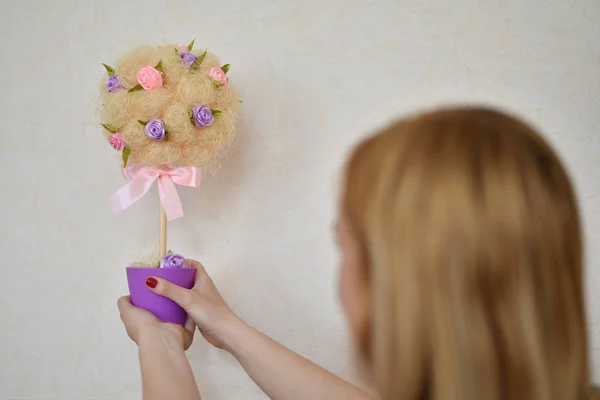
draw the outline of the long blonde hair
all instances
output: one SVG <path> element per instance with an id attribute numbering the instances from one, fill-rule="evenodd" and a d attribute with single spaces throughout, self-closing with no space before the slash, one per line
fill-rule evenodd
<path id="1" fill-rule="evenodd" d="M 343 211 L 365 255 L 365 274 L 373 294 L 372 317 L 359 344 L 372 368 L 378 390 L 384 400 L 579 400 L 591 398 L 582 280 L 582 242 L 578 210 L 572 185 L 563 165 L 549 145 L 528 125 L 503 113 L 483 108 L 458 108 L 426 113 L 398 122 L 358 146 L 347 165 Z"/>

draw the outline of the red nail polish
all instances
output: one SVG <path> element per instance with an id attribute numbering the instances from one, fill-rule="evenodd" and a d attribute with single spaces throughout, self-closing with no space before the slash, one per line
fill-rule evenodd
<path id="1" fill-rule="evenodd" d="M 151 277 L 149 277 L 146 281 L 146 285 L 151 288 L 155 288 L 157 286 L 158 282 L 155 278 Z"/>

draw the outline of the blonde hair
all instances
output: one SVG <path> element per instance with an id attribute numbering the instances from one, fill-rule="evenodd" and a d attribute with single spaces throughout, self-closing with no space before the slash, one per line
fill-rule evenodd
<path id="1" fill-rule="evenodd" d="M 365 276 L 371 286 L 373 304 L 370 324 L 361 335 L 360 347 L 371 366 L 379 392 L 384 400 L 569 400 L 590 398 L 590 386 L 582 279 L 582 242 L 576 198 L 569 178 L 555 152 L 531 127 L 505 114 L 488 109 L 466 108 L 435 111 L 400 121 L 358 146 L 348 163 L 343 210 L 365 255 Z"/>
<path id="2" fill-rule="evenodd" d="M 123 139 L 130 151 L 130 162 L 171 167 L 190 166 L 207 167 L 215 164 L 234 138 L 236 111 L 239 100 L 237 94 L 230 84 L 217 88 L 214 81 L 207 74 L 211 68 L 219 67 L 219 61 L 213 53 L 207 53 L 198 69 L 190 69 L 181 59 L 175 45 L 159 47 L 139 47 L 126 54 L 116 62 L 114 70 L 125 89 L 110 94 L 106 87 L 106 76 L 100 85 L 101 123 L 116 127 L 122 135 Z M 138 83 L 136 76 L 140 69 L 146 66 L 155 66 L 160 62 L 164 71 L 164 86 L 150 91 L 143 90 L 129 93 L 127 88 L 132 88 Z M 194 126 L 190 121 L 189 112 L 194 106 L 204 105 L 222 112 L 211 125 L 200 129 Z M 168 141 L 153 141 L 145 135 L 144 126 L 137 121 L 147 121 L 156 118 L 162 120 L 169 131 Z M 204 53 L 204 49 L 192 51 L 199 57 Z M 106 139 L 112 132 L 105 131 Z"/>

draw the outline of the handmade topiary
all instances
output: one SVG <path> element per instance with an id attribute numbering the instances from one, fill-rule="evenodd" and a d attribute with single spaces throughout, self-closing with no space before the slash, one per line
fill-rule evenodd
<path id="1" fill-rule="evenodd" d="M 176 45 L 153 47 L 139 47 L 124 55 L 112 66 L 103 63 L 108 76 L 104 78 L 100 89 L 101 111 L 101 124 L 108 143 L 121 154 L 123 175 L 130 182 L 110 197 L 113 212 L 120 213 L 145 195 L 156 180 L 161 203 L 160 221 L 159 260 L 164 260 L 166 255 L 166 230 L 167 220 L 171 221 L 184 215 L 175 184 L 199 188 L 202 170 L 215 167 L 234 139 L 236 110 L 240 101 L 227 76 L 229 64 L 221 65 L 216 57 L 205 50 L 194 51 L 194 40 L 188 46 Z M 132 301 L 143 296 L 135 296 L 131 282 L 133 272 L 128 268 Z M 162 319 L 173 319 L 166 314 L 150 309 Z M 155 266 L 165 267 L 173 263 L 157 262 Z M 182 270 L 187 268 L 165 268 L 164 272 Z M 142 274 L 137 267 L 136 276 Z M 156 269 L 152 268 L 152 274 L 156 276 Z M 179 283 L 186 286 L 188 281 Z M 194 282 L 192 273 L 190 283 Z"/>

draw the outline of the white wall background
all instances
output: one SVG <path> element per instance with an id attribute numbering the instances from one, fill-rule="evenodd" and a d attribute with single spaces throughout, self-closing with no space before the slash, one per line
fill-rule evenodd
<path id="1" fill-rule="evenodd" d="M 232 64 L 231 77 L 244 94 L 237 149 L 216 179 L 206 179 L 200 190 L 181 189 L 186 217 L 171 224 L 170 247 L 203 261 L 231 306 L 245 319 L 283 343 L 347 378 L 353 378 L 352 358 L 335 292 L 336 256 L 330 225 L 334 218 L 337 175 L 346 152 L 363 134 L 397 115 L 449 101 L 481 101 L 504 106 L 527 117 L 544 130 L 566 160 L 577 183 L 586 225 L 588 263 L 586 284 L 595 379 L 600 382 L 600 6 L 599 0 L 458 0 L 452 1 L 398 0 L 278 0 L 161 1 L 155 0 L 0 0 L 1 163 L 0 176 L 0 399 L 133 399 L 141 397 L 136 348 L 125 335 L 116 310 L 116 299 L 127 292 L 124 267 L 154 244 L 157 236 L 157 201 L 151 195 L 117 218 L 110 213 L 107 197 L 123 184 L 118 168 L 118 157 L 103 141 L 95 119 L 97 81 L 104 75 L 100 62 L 109 62 L 135 45 L 195 41 L 199 47 L 207 47 Z M 207 346 L 199 336 L 189 354 L 204 399 L 266 399 L 231 357 Z"/>

